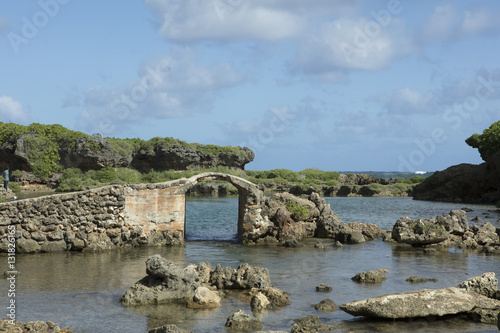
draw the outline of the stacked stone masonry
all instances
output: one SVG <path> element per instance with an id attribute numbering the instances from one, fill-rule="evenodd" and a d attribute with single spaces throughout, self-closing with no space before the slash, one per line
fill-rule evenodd
<path id="1" fill-rule="evenodd" d="M 0 252 L 7 252 L 9 245 L 8 235 L 10 226 L 15 225 L 16 252 L 23 253 L 69 251 L 97 251 L 123 247 L 176 245 L 184 243 L 185 217 L 185 193 L 199 181 L 212 180 L 225 180 L 237 187 L 240 195 L 238 230 L 240 239 L 244 242 L 259 236 L 254 230 L 260 226 L 262 219 L 259 208 L 265 198 L 263 194 L 255 185 L 235 176 L 216 173 L 206 173 L 190 178 L 155 184 L 127 185 L 116 185 L 67 194 L 61 194 L 9 202 L 0 204 Z"/>

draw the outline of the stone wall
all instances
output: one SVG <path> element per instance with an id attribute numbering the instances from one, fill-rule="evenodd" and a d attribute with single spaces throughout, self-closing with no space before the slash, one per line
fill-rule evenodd
<path id="1" fill-rule="evenodd" d="M 118 186 L 110 186 L 76 193 L 55 195 L 16 201 L 0 204 L 0 252 L 6 252 L 8 247 L 7 233 L 9 225 L 16 225 L 16 248 L 19 253 L 48 252 L 72 250 L 77 251 L 96 251 L 121 247 L 149 245 L 165 245 L 182 244 L 184 237 L 184 195 L 169 195 L 180 189 L 180 182 L 155 184 L 150 188 L 146 185 Z"/>
<path id="2" fill-rule="evenodd" d="M 0 252 L 7 252 L 9 243 L 8 236 L 10 226 L 14 225 L 16 229 L 15 235 L 17 252 L 22 253 L 66 251 L 97 251 L 122 247 L 175 245 L 183 243 L 185 226 L 185 193 L 199 182 L 214 180 L 225 181 L 235 186 L 239 191 L 238 233 L 239 239 L 244 243 L 251 243 L 264 235 L 272 223 L 260 214 L 266 197 L 254 184 L 235 176 L 217 173 L 205 173 L 189 178 L 154 184 L 126 185 L 115 185 L 79 192 L 55 195 L 9 202 L 0 204 Z"/>

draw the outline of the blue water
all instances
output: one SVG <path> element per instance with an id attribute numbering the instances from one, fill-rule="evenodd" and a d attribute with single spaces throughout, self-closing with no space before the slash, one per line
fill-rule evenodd
<path id="1" fill-rule="evenodd" d="M 241 262 L 268 268 L 273 282 L 277 287 L 291 293 L 290 299 L 292 304 L 278 311 L 269 311 L 261 316 L 265 331 L 278 330 L 289 332 L 294 319 L 310 315 L 318 315 L 324 323 L 335 326 L 334 332 L 498 332 L 496 326 L 469 322 L 458 319 L 440 320 L 433 318 L 393 322 L 371 321 L 353 317 L 339 310 L 329 313 L 318 313 L 311 305 L 330 297 L 338 306 L 344 303 L 385 294 L 427 288 L 442 288 L 456 285 L 468 278 L 492 271 L 500 277 L 500 256 L 469 253 L 453 250 L 425 255 L 421 250 L 396 247 L 378 240 L 359 245 L 347 245 L 341 248 L 333 248 L 331 240 L 321 240 L 326 249 L 322 250 L 313 247 L 315 240 L 298 249 L 279 247 L 245 247 L 236 243 L 238 198 L 188 199 L 186 206 L 186 236 L 188 240 L 185 246 L 171 248 L 141 248 L 92 254 L 88 253 L 60 253 L 17 256 L 17 269 L 21 272 L 16 283 L 17 320 L 49 320 L 72 328 L 76 333 L 105 332 L 145 332 L 149 329 L 166 324 L 174 324 L 194 332 L 225 332 L 224 324 L 229 316 L 240 308 L 251 315 L 250 305 L 237 297 L 225 298 L 221 308 L 213 310 L 195 310 L 176 305 L 124 308 L 118 301 L 128 287 L 145 276 L 145 260 L 151 255 L 158 253 L 181 266 L 206 261 L 236 268 Z M 333 210 L 346 222 L 375 223 L 388 230 L 398 218 L 405 215 L 415 218 L 429 218 L 465 206 L 460 204 L 414 201 L 408 198 L 326 198 Z M 381 269 L 389 270 L 386 281 L 376 285 L 361 285 L 350 280 L 357 272 Z M 500 216 L 493 206 L 465 205 L 473 210 L 468 218 L 479 216 L 499 227 Z M 437 283 L 409 284 L 404 280 L 411 275 L 439 278 Z M 334 289 L 329 293 L 317 293 L 314 288 L 321 283 L 329 283 Z M 5 292 L 0 295 L 0 309 L 5 309 L 8 300 Z M 0 290 L 7 290 L 7 280 L 0 280 Z M 5 271 L 6 259 L 4 255 L 0 260 Z"/>

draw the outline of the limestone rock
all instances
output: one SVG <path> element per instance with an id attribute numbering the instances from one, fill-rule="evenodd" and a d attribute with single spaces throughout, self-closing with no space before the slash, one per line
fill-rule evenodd
<path id="1" fill-rule="evenodd" d="M 251 308 L 254 311 L 261 311 L 266 309 L 270 304 L 270 303 L 268 299 L 265 295 L 260 292 L 259 292 L 253 296 L 252 297 L 250 302 Z"/>
<path id="2" fill-rule="evenodd" d="M 433 218 L 429 220 L 423 219 L 413 220 L 408 217 L 403 217 L 398 219 L 392 229 L 392 238 L 396 240 L 397 242 L 410 244 L 416 246 L 428 245 L 442 242 L 448 239 L 449 234 L 443 226 L 436 223 L 436 219 Z"/>
<path id="3" fill-rule="evenodd" d="M 357 274 L 351 278 L 354 281 L 361 283 L 380 283 L 386 280 L 388 278 L 379 271 L 366 271 Z"/>
<path id="4" fill-rule="evenodd" d="M 325 300 L 320 301 L 320 303 L 313 305 L 316 310 L 323 312 L 330 312 L 335 310 L 339 308 L 338 307 L 333 301 L 329 299 L 325 299 Z"/>
<path id="5" fill-rule="evenodd" d="M 225 325 L 228 329 L 236 331 L 245 332 L 258 331 L 263 328 L 262 322 L 258 318 L 253 318 L 240 309 L 228 318 Z"/>
<path id="6" fill-rule="evenodd" d="M 291 303 L 288 297 L 290 294 L 279 289 L 275 287 L 267 287 L 259 289 L 252 289 L 251 294 L 253 295 L 259 292 L 266 296 L 270 303 L 267 307 L 267 309 L 276 309 L 290 305 Z"/>
<path id="7" fill-rule="evenodd" d="M 316 291 L 319 292 L 329 292 L 333 290 L 333 289 L 330 285 L 322 283 L 318 286 L 316 286 Z"/>
<path id="8" fill-rule="evenodd" d="M 459 284 L 457 287 L 483 295 L 490 298 L 494 298 L 498 290 L 498 280 L 494 272 L 488 272 L 476 277 L 471 278 Z"/>
<path id="9" fill-rule="evenodd" d="M 427 278 L 416 276 L 412 276 L 408 278 L 404 281 L 411 283 L 423 283 L 431 281 L 433 282 L 437 282 L 439 280 L 435 278 Z"/>
<path id="10" fill-rule="evenodd" d="M 476 308 L 487 308 L 492 309 L 500 305 L 500 302 L 475 293 L 471 293 L 461 288 L 451 287 L 451 288 L 432 290 L 434 289 L 425 289 L 406 293 L 385 295 L 360 301 L 356 301 L 345 304 L 340 307 L 343 311 L 355 316 L 360 316 L 395 319 L 400 318 L 407 318 L 433 316 L 441 316 L 468 312 Z"/>
<path id="11" fill-rule="evenodd" d="M 193 295 L 192 299 L 188 300 L 188 307 L 193 308 L 201 308 L 205 309 L 216 308 L 221 306 L 221 299 L 217 292 L 211 290 L 205 287 L 198 287 L 195 291 L 194 295 Z"/>
<path id="12" fill-rule="evenodd" d="M 13 325 L 9 319 L 0 320 L 0 331 L 10 333 L 34 332 L 41 333 L 52 333 L 56 332 L 63 333 L 70 333 L 74 332 L 69 328 L 65 327 L 59 327 L 59 325 L 49 321 L 45 322 L 41 321 L 33 321 L 21 322 L 14 319 Z"/>
<path id="13" fill-rule="evenodd" d="M 33 253 L 40 252 L 41 250 L 41 246 L 35 240 L 31 239 L 30 239 L 21 238 L 16 241 L 16 251 L 19 253 Z"/>
<path id="14" fill-rule="evenodd" d="M 182 329 L 175 325 L 166 325 L 152 329 L 149 330 L 148 333 L 190 333 L 192 332 Z"/>

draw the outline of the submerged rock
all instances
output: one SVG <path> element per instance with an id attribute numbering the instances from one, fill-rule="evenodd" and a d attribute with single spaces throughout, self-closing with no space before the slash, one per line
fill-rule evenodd
<path id="1" fill-rule="evenodd" d="M 329 285 L 323 283 L 318 286 L 316 286 L 316 291 L 319 292 L 330 292 L 334 289 Z"/>
<path id="2" fill-rule="evenodd" d="M 380 283 L 386 280 L 388 278 L 379 271 L 366 271 L 357 274 L 351 278 L 354 281 L 361 283 Z"/>
<path id="3" fill-rule="evenodd" d="M 175 325 L 165 325 L 160 327 L 159 327 L 149 330 L 148 333 L 191 333 L 191 331 L 188 331 L 180 328 Z"/>
<path id="4" fill-rule="evenodd" d="M 258 318 L 254 318 L 247 314 L 242 310 L 240 309 L 228 318 L 225 325 L 228 329 L 241 332 L 245 332 L 258 331 L 263 328 L 262 322 Z"/>
<path id="5" fill-rule="evenodd" d="M 338 307 L 331 299 L 326 299 L 321 301 L 320 302 L 320 303 L 313 305 L 316 310 L 323 312 L 330 312 L 335 310 L 339 308 Z"/>
<path id="6" fill-rule="evenodd" d="M 41 321 L 32 321 L 22 322 L 15 320 L 3 319 L 5 320 L 0 320 L 0 331 L 9 333 L 20 332 L 18 333 L 25 332 L 50 333 L 56 332 L 63 333 L 70 333 L 74 332 L 69 328 L 65 327 L 60 327 L 56 324 L 50 321 L 45 322 Z"/>
<path id="7" fill-rule="evenodd" d="M 411 283 L 419 283 L 432 282 L 436 282 L 439 280 L 436 278 L 427 278 L 416 276 L 412 276 L 408 278 L 404 281 Z"/>

